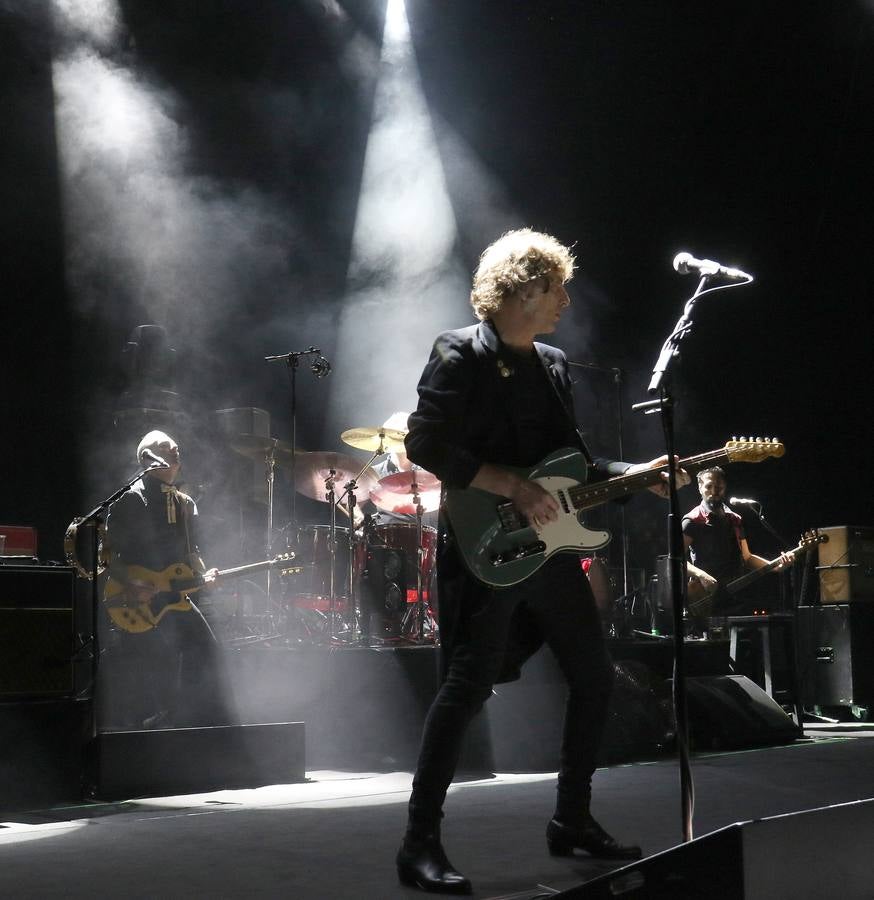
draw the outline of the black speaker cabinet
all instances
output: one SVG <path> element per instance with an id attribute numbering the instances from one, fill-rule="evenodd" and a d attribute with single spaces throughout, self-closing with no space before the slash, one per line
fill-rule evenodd
<path id="1" fill-rule="evenodd" d="M 805 706 L 842 707 L 874 707 L 874 603 L 851 603 L 822 606 L 799 607 L 798 620 L 801 653 L 799 666 Z"/>
<path id="2" fill-rule="evenodd" d="M 871 900 L 872 878 L 870 859 L 870 837 L 874 830 L 874 800 L 869 799 L 790 814 L 737 823 L 599 877 L 553 896 L 567 900 L 612 900 L 618 896 L 626 900 L 782 900 L 805 898 L 840 898 L 844 900 Z"/>
<path id="3" fill-rule="evenodd" d="M 0 699 L 39 698 L 57 698 L 71 695 L 74 689 L 73 655 L 74 637 L 74 570 L 66 567 L 22 566 L 0 566 Z"/>
<path id="4" fill-rule="evenodd" d="M 862 601 L 874 602 L 874 527 L 846 526 L 819 528 L 820 534 L 828 536 L 828 541 L 818 545 L 820 585 L 820 603 L 825 604 L 847 603 Z"/>
<path id="5" fill-rule="evenodd" d="M 293 722 L 142 731 L 108 732 L 99 734 L 90 747 L 89 769 L 90 791 L 96 798 L 113 799 L 256 787 L 272 784 L 293 783 L 305 780 L 305 727 L 303 722 Z"/>

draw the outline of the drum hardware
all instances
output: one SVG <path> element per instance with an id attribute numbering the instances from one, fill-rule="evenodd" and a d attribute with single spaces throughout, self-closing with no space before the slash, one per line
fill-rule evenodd
<path id="1" fill-rule="evenodd" d="M 228 443 L 235 452 L 253 459 L 263 459 L 265 468 L 265 477 L 267 489 L 267 514 L 265 551 L 268 558 L 273 558 L 274 534 L 274 500 L 275 468 L 277 463 L 284 464 L 289 460 L 293 465 L 294 453 L 293 446 L 274 438 L 247 434 L 241 434 L 233 437 Z M 268 609 L 272 608 L 272 599 L 274 579 L 273 573 L 268 569 L 266 577 L 267 581 L 267 601 Z"/>
<path id="2" fill-rule="evenodd" d="M 413 641 L 422 644 L 425 640 L 426 607 L 423 582 L 426 549 L 423 543 L 423 529 L 422 518 L 426 511 L 435 511 L 439 506 L 441 482 L 432 474 L 420 469 L 412 469 L 391 474 L 380 480 L 378 488 L 371 492 L 371 499 L 382 508 L 382 504 L 391 505 L 390 511 L 397 513 L 408 511 L 416 516 L 416 558 L 417 562 L 416 601 L 416 613 L 412 632 Z M 428 501 L 428 509 L 425 505 L 424 500 Z"/>

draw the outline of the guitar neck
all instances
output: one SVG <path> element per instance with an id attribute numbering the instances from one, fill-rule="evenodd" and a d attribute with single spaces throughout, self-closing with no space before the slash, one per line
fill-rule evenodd
<path id="1" fill-rule="evenodd" d="M 568 494 L 575 509 L 579 511 L 600 505 L 606 502 L 628 496 L 659 483 L 662 477 L 662 469 L 650 469 L 630 475 L 618 476 L 602 482 L 578 486 L 569 490 Z M 724 448 L 684 458 L 679 461 L 679 466 L 692 473 L 729 458 L 729 452 Z"/>
<path id="2" fill-rule="evenodd" d="M 728 594 L 732 595 L 741 591 L 760 578 L 774 570 L 781 561 L 779 557 L 770 561 L 766 565 L 742 575 L 725 585 L 725 590 Z M 788 552 L 794 558 L 797 553 L 801 551 L 803 547 L 799 546 Z"/>
<path id="3" fill-rule="evenodd" d="M 219 571 L 216 577 L 229 577 L 259 571 L 274 565 L 274 560 L 268 560 L 255 563 L 247 564 Z"/>

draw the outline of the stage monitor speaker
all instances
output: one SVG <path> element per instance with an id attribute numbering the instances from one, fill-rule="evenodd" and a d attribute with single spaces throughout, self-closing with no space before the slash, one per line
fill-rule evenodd
<path id="1" fill-rule="evenodd" d="M 790 716 L 760 687 L 745 676 L 733 675 L 687 677 L 687 702 L 690 737 L 693 747 L 698 750 L 721 750 L 790 743 L 802 734 Z"/>
<path id="2" fill-rule="evenodd" d="M 820 607 L 799 607 L 798 613 L 802 692 L 805 705 L 825 707 L 874 707 L 874 659 L 870 650 L 874 644 L 874 604 L 863 603 L 829 605 Z"/>
<path id="3" fill-rule="evenodd" d="M 872 877 L 870 861 L 870 836 L 874 831 L 874 800 L 870 799 L 734 824 L 554 895 L 565 900 L 679 900 L 804 900 L 808 898 L 840 898 L 844 900 L 869 900 L 872 896 Z"/>
<path id="4" fill-rule="evenodd" d="M 305 780 L 305 727 L 301 722 L 100 733 L 90 747 L 89 776 L 93 796 L 103 799 L 118 799 L 257 787 L 272 784 L 294 783 Z"/>
<path id="5" fill-rule="evenodd" d="M 828 536 L 828 541 L 818 544 L 820 585 L 820 603 L 825 604 L 846 603 L 860 601 L 874 601 L 874 527 L 845 526 L 819 528 L 819 534 Z"/>
<path id="6" fill-rule="evenodd" d="M 74 569 L 66 567 L 25 566 L 0 566 L 0 699 L 57 698 L 72 695 L 74 688 Z"/>

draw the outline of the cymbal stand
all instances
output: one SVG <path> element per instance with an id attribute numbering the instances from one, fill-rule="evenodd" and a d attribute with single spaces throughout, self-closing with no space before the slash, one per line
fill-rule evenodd
<path id="1" fill-rule="evenodd" d="M 417 555 L 416 580 L 417 590 L 415 637 L 417 643 L 424 643 L 425 603 L 424 604 L 423 576 L 425 549 L 423 545 L 423 528 L 422 521 L 424 512 L 419 491 L 419 487 L 414 474 L 414 479 L 411 485 L 413 499 L 416 511 L 416 533 Z"/>
<path id="2" fill-rule="evenodd" d="M 355 533 L 354 510 L 357 504 L 356 492 L 358 485 L 358 480 L 370 467 L 375 459 L 386 452 L 384 448 L 384 432 L 380 431 L 380 442 L 378 448 L 359 471 L 356 476 L 344 485 L 344 491 L 332 504 L 331 519 L 332 523 L 336 521 L 336 510 L 345 500 L 350 524 L 349 531 L 349 560 L 347 574 L 348 578 L 350 611 L 352 618 L 353 639 L 360 638 L 360 612 L 355 594 L 354 573 L 354 551 Z M 332 548 L 331 567 L 331 584 L 333 585 L 333 575 L 334 557 Z M 334 531 L 332 526 L 330 544 L 333 549 L 334 543 Z"/>
<path id="3" fill-rule="evenodd" d="M 274 488 L 276 463 L 275 452 L 278 439 L 272 438 L 270 447 L 265 455 L 265 475 L 267 487 L 267 520 L 266 543 L 266 559 L 273 559 Z M 272 591 L 273 577 L 271 568 L 267 568 L 266 577 L 266 605 L 267 616 L 273 618 Z"/>
<path id="4" fill-rule="evenodd" d="M 336 523 L 335 480 L 336 472 L 335 468 L 330 468 L 328 476 L 325 480 L 326 493 L 325 498 L 330 506 L 329 537 L 328 544 L 330 565 L 329 570 L 329 640 L 332 644 L 337 637 L 336 630 L 336 612 L 337 602 L 335 580 L 336 542 Z"/>

